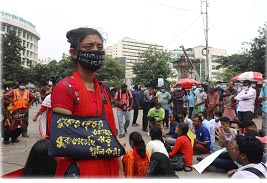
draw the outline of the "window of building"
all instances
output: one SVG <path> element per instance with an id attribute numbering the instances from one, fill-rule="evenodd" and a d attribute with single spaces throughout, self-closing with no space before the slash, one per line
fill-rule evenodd
<path id="1" fill-rule="evenodd" d="M 23 38 L 25 39 L 26 38 L 26 34 L 23 30 Z"/>
<path id="2" fill-rule="evenodd" d="M 6 26 L 6 24 L 2 24 L 1 27 L 1 31 L 4 32 L 5 32 Z"/>

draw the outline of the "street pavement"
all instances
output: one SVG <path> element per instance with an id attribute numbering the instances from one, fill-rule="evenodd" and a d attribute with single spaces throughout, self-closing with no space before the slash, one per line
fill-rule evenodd
<path id="1" fill-rule="evenodd" d="M 29 125 L 28 130 L 29 138 L 19 137 L 20 142 L 12 144 L 4 145 L 3 142 L 3 138 L 1 141 L 1 176 L 5 174 L 16 170 L 22 168 L 25 164 L 30 151 L 34 143 L 40 139 L 38 126 L 38 122 L 33 122 L 32 119 L 38 111 L 40 105 L 36 106 L 35 105 L 31 107 L 29 117 Z M 218 173 L 210 172 L 205 170 L 202 174 L 199 174 L 194 168 L 192 172 L 177 171 L 176 173 L 180 178 L 185 179 L 194 179 L 198 178 L 209 179 L 224 179 L 228 177 L 223 173 Z M 141 125 L 137 127 L 131 126 L 131 122 L 128 131 L 125 137 L 120 140 L 126 141 L 126 150 L 130 149 L 128 138 L 129 140 L 129 134 L 134 131 L 137 131 L 141 133 L 145 142 L 148 143 L 150 139 L 147 132 L 142 131 L 142 110 L 139 110 L 139 113 L 137 123 Z M 257 118 L 254 118 L 254 122 L 255 122 L 259 128 L 261 124 L 261 117 Z M 202 155 L 196 156 L 194 154 L 193 160 L 193 164 L 197 164 L 198 162 L 195 158 L 200 156 L 203 157 L 206 155 Z M 116 108 L 113 109 L 117 127 L 118 128 L 117 118 L 116 113 Z M 133 115 L 133 111 L 131 111 L 131 118 Z"/>

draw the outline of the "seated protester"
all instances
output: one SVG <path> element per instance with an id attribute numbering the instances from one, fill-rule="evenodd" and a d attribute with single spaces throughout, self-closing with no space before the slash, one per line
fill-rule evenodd
<path id="1" fill-rule="evenodd" d="M 184 108 L 182 111 L 178 112 L 179 120 L 180 122 L 184 122 L 184 123 L 188 124 L 189 130 L 191 130 L 193 132 L 194 129 L 192 120 L 191 119 L 187 117 L 187 112 Z"/>
<path id="2" fill-rule="evenodd" d="M 170 145 L 174 145 L 175 142 L 177 137 L 178 137 L 178 134 L 176 132 L 176 130 L 175 130 L 179 123 L 179 121 L 178 123 L 179 119 L 178 114 L 174 113 L 173 114 L 170 119 L 170 129 L 168 133 L 166 133 L 167 138 L 166 136 L 165 141 Z"/>
<path id="3" fill-rule="evenodd" d="M 208 129 L 210 136 L 211 143 L 210 144 L 210 151 L 213 152 L 214 152 L 220 148 L 220 147 L 215 144 L 215 128 L 214 124 L 213 124 L 209 121 L 206 119 L 206 114 L 205 112 L 201 112 L 197 114 L 202 118 L 203 122 L 202 120 L 202 125 Z"/>
<path id="4" fill-rule="evenodd" d="M 168 154 L 167 150 L 164 144 L 164 142 L 162 138 L 162 132 L 160 128 L 156 126 L 154 128 L 153 126 L 150 130 L 151 141 L 148 142 L 146 146 L 146 148 L 150 155 L 151 155 L 155 152 L 160 152 L 164 154 L 168 157 L 169 157 Z"/>
<path id="5" fill-rule="evenodd" d="M 20 112 L 17 110 L 13 110 L 11 114 L 3 123 L 3 131 L 2 135 L 4 139 L 4 144 L 10 144 L 9 138 L 10 139 L 11 137 L 11 143 L 18 143 L 19 141 L 17 138 L 22 134 L 23 130 L 23 117 L 25 116 L 20 116 Z"/>
<path id="6" fill-rule="evenodd" d="M 155 107 L 151 108 L 148 113 L 147 117 L 150 118 L 149 123 L 149 129 L 150 129 L 154 126 L 156 126 L 160 128 L 162 132 L 163 135 L 165 132 L 163 126 L 163 121 L 165 117 L 165 111 L 162 107 L 161 109 L 161 104 L 156 102 Z M 167 113 L 166 115 L 168 115 Z"/>
<path id="7" fill-rule="evenodd" d="M 248 130 L 253 130 L 259 133 L 259 135 L 257 136 L 264 137 L 266 134 L 266 132 L 257 128 L 256 124 L 252 121 L 248 121 L 245 125 L 244 127 L 246 132 Z M 244 133 L 246 133 L 245 131 Z"/>
<path id="8" fill-rule="evenodd" d="M 210 121 L 211 125 L 215 127 L 216 128 L 220 127 L 221 125 L 220 119 L 222 116 L 222 112 L 218 111 L 217 110 L 214 114 L 214 119 L 211 119 Z"/>
<path id="9" fill-rule="evenodd" d="M 188 129 L 188 125 L 189 124 L 181 123 L 176 127 L 176 132 L 177 132 L 179 136 L 176 140 L 175 144 L 172 150 L 169 154 L 169 157 L 173 157 L 175 154 L 180 153 L 184 155 L 185 161 L 185 166 L 190 167 L 192 166 L 193 154 L 193 149 L 190 138 L 187 135 Z"/>
<path id="10" fill-rule="evenodd" d="M 124 173 L 125 177 L 129 178 L 138 177 L 144 177 L 146 176 L 149 163 L 149 159 L 150 155 L 149 154 L 147 150 L 146 152 L 146 146 L 141 134 L 138 132 L 132 132 L 129 136 L 129 143 L 132 149 L 126 152 L 122 159 Z"/>
<path id="11" fill-rule="evenodd" d="M 49 141 L 48 141 L 45 139 L 41 139 L 35 143 L 31 149 L 24 168 L 23 177 L 54 177 L 57 165 L 57 161 L 54 158 L 54 157 L 48 155 L 48 149 Z"/>
<path id="12" fill-rule="evenodd" d="M 235 120 L 234 121 L 230 121 L 230 128 L 235 129 L 237 133 L 237 135 L 241 135 L 242 133 L 242 127 L 241 123 L 238 122 L 240 121 Z"/>
<path id="13" fill-rule="evenodd" d="M 202 123 L 202 118 L 199 116 L 195 116 L 193 119 L 194 130 L 196 135 L 196 139 L 195 139 L 193 148 L 194 152 L 194 154 L 205 154 L 210 153 L 210 135 L 208 129 L 203 126 Z"/>
<path id="14" fill-rule="evenodd" d="M 173 169 L 169 159 L 164 153 L 156 152 L 155 152 L 151 155 L 150 160 L 150 161 L 147 173 L 147 177 L 150 178 L 167 178 L 165 177 L 172 178 L 178 178 L 178 177 Z"/>
<path id="15" fill-rule="evenodd" d="M 231 142 L 234 140 L 235 136 L 237 133 L 238 132 L 234 129 L 230 128 L 230 119 L 227 117 L 221 117 L 220 119 L 221 123 L 221 127 L 224 131 L 227 137 L 230 141 Z"/>

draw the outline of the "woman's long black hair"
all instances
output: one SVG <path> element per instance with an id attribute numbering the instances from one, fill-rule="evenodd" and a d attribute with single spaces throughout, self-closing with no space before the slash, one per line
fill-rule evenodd
<path id="1" fill-rule="evenodd" d="M 48 148 L 49 142 L 45 139 L 41 139 L 34 144 L 30 152 L 24 168 L 23 178 L 24 177 L 37 177 L 48 176 L 53 177 L 55 174 L 56 167 L 57 165 L 57 161 L 52 157 L 48 155 Z"/>
<path id="2" fill-rule="evenodd" d="M 143 159 L 146 155 L 146 146 L 141 134 L 138 132 L 132 132 L 129 136 L 129 140 L 133 142 L 133 146 L 136 147 L 137 147 L 137 152 Z"/>

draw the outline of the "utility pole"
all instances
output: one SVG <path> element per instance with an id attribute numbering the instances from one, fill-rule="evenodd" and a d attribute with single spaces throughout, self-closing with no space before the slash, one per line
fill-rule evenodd
<path id="1" fill-rule="evenodd" d="M 205 40 L 206 44 L 205 48 L 206 52 L 205 54 L 206 58 L 205 69 L 205 77 L 208 82 L 210 78 L 209 77 L 209 59 L 208 55 L 209 57 L 208 41 L 208 0 L 204 0 L 206 1 L 201 1 L 201 12 L 202 14 L 206 14 L 205 21 Z M 205 3 L 206 7 L 205 12 L 202 12 L 202 3 Z"/>

